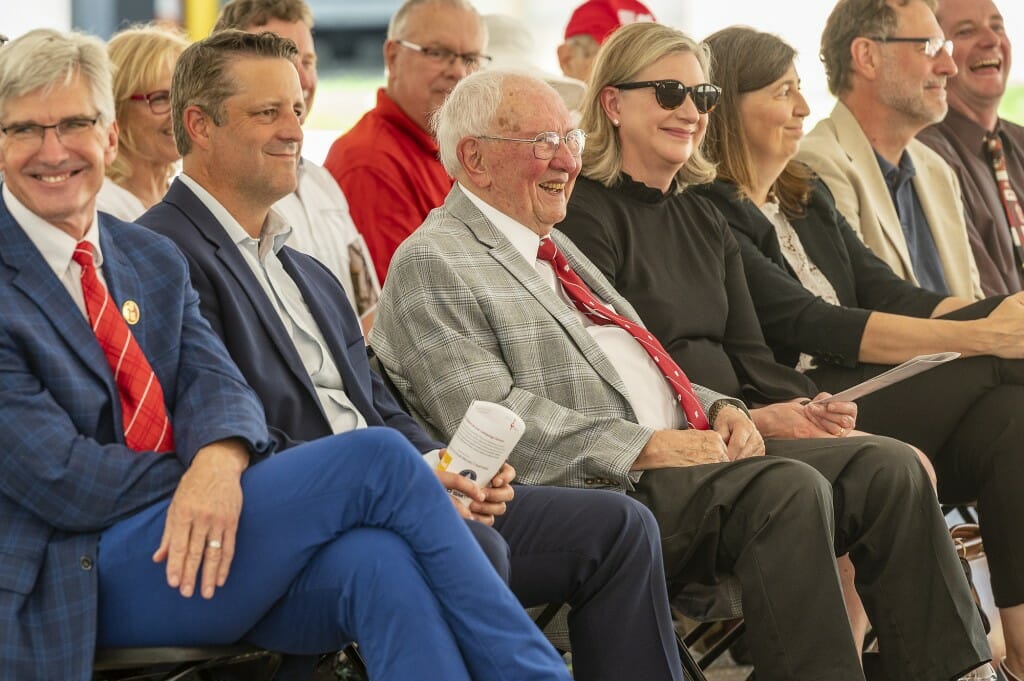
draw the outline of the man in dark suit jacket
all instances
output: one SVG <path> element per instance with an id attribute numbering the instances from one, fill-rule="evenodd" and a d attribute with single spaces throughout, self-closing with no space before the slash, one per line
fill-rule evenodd
<path id="1" fill-rule="evenodd" d="M 523 612 L 458 518 L 446 493 L 405 438 L 384 427 L 324 438 L 274 457 L 262 407 L 200 312 L 185 260 L 173 244 L 147 230 L 96 213 L 95 197 L 117 144 L 109 65 L 104 46 L 95 38 L 43 29 L 27 34 L 0 50 L 0 170 L 3 174 L 0 222 L 0 442 L 0 679 L 90 679 L 94 647 L 221 644 L 244 640 L 290 653 L 326 652 L 358 638 L 378 678 L 414 678 L 427 668 L 445 678 L 569 679 L 564 664 Z M 248 47 L 277 55 L 277 72 L 295 78 L 287 42 L 254 37 Z M 181 58 L 236 78 L 240 65 L 209 59 L 202 43 Z M 152 439 L 137 432 L 143 410 L 155 427 Z M 274 58 L 256 65 L 274 75 Z M 256 126 L 269 116 L 256 112 Z"/>
<path id="2" fill-rule="evenodd" d="M 186 255 L 202 311 L 264 403 L 272 435 L 282 447 L 369 424 L 395 427 L 426 455 L 444 446 L 425 433 L 399 406 L 379 376 L 370 369 L 360 326 L 339 282 L 322 263 L 283 244 L 289 231 L 272 207 L 283 189 L 266 182 L 255 192 L 251 164 L 225 157 L 190 121 L 188 98 L 183 93 L 171 115 L 188 135 L 189 145 L 183 152 L 183 172 L 162 201 L 139 219 L 141 223 L 174 240 Z M 576 679 L 620 678 L 681 679 L 681 668 L 671 626 L 656 524 L 648 510 L 625 496 L 606 492 L 508 486 L 515 472 L 507 465 L 482 493 L 467 479 L 451 473 L 438 473 L 444 485 L 477 496 L 468 508 L 476 519 L 468 522 L 485 540 L 491 523 L 511 546 L 511 587 L 525 606 L 566 600 L 572 607 L 569 623 Z M 241 149 L 249 142 L 238 129 L 225 124 L 222 145 Z M 268 149 L 288 138 L 281 130 L 261 146 Z"/>

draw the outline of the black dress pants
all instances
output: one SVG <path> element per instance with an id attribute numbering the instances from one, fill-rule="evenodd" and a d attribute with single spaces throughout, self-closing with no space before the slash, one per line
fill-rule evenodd
<path id="1" fill-rule="evenodd" d="M 991 571 L 993 595 L 1000 608 L 1024 603 L 1024 361 L 983 356 L 956 360 L 859 399 L 858 429 L 894 437 L 919 447 L 932 461 L 937 474 L 939 497 L 944 504 L 977 501 L 983 537 Z M 884 365 L 862 364 L 853 369 L 826 365 L 807 373 L 823 389 L 834 393 L 890 368 Z"/>
<path id="2" fill-rule="evenodd" d="M 851 635 L 834 558 L 848 552 L 856 568 L 856 586 L 879 636 L 884 666 L 890 678 L 925 681 L 953 679 L 990 658 L 985 636 L 926 474 L 909 447 L 888 438 L 872 436 L 840 439 L 769 441 L 767 456 L 730 463 L 646 471 L 632 496 L 649 506 L 659 522 L 669 587 L 690 583 L 715 584 L 724 575 L 735 575 L 741 584 L 749 645 L 759 681 L 864 681 Z"/>
<path id="3" fill-rule="evenodd" d="M 494 526 L 509 545 L 511 569 L 510 587 L 525 608 L 555 601 L 566 601 L 571 607 L 568 623 L 573 656 L 574 678 L 591 681 L 619 681 L 625 679 L 660 681 L 682 679 L 682 671 L 667 599 L 666 582 L 658 544 L 658 527 L 652 514 L 641 504 L 621 494 L 609 491 L 526 486 L 516 486 L 516 495 L 504 515 L 496 517 Z"/>

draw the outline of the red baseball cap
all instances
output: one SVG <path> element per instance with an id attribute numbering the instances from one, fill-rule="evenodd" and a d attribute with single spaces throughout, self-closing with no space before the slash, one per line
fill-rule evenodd
<path id="1" fill-rule="evenodd" d="M 571 16 L 565 32 L 565 39 L 578 35 L 591 35 L 600 45 L 613 32 L 622 25 L 641 22 L 656 22 L 655 18 L 648 8 L 636 0 L 588 0 L 576 9 Z"/>

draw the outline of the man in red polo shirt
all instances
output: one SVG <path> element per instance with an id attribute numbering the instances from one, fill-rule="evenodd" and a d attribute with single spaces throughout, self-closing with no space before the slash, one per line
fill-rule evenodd
<path id="1" fill-rule="evenodd" d="M 352 218 L 367 242 L 380 282 L 384 282 L 390 260 L 397 246 L 422 223 L 429 210 L 442 204 L 453 183 L 437 157 L 438 147 L 429 130 L 429 115 L 441 105 L 456 83 L 490 59 L 483 54 L 487 39 L 486 29 L 475 9 L 466 0 L 407 0 L 391 19 L 384 47 L 387 86 L 378 91 L 377 105 L 332 145 L 324 164 L 349 199 Z"/>

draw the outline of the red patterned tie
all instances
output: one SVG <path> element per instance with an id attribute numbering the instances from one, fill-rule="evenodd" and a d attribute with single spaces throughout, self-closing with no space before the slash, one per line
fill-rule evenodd
<path id="1" fill-rule="evenodd" d="M 99 278 L 95 269 L 92 244 L 83 240 L 76 246 L 72 259 L 82 267 L 81 280 L 86 309 L 92 328 L 113 372 L 121 403 L 126 445 L 134 450 L 165 452 L 173 449 L 173 433 L 164 402 L 162 389 L 156 376 L 117 308 L 107 289 Z"/>
<path id="2" fill-rule="evenodd" d="M 564 256 L 557 248 L 552 239 L 544 238 L 540 243 L 537 257 L 550 263 L 561 285 L 576 307 L 596 324 L 603 325 L 614 324 L 626 331 L 644 348 L 676 393 L 690 427 L 705 430 L 709 428 L 707 418 L 694 392 L 692 385 L 682 370 L 666 352 L 658 340 L 643 327 L 616 313 L 598 301 L 582 279 L 574 272 Z"/>
<path id="3" fill-rule="evenodd" d="M 986 147 L 1000 194 L 1017 258 L 1018 265 L 1024 268 L 1024 213 L 1015 193 L 1010 184 L 1001 138 L 998 133 L 987 134 L 985 139 Z"/>

